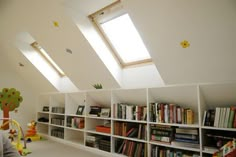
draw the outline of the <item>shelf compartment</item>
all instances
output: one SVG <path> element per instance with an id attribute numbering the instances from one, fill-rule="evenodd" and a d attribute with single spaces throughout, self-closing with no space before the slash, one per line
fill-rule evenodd
<path id="1" fill-rule="evenodd" d="M 177 149 L 179 148 L 172 149 L 174 148 L 159 145 L 151 144 L 150 153 L 150 157 L 164 156 L 162 155 L 166 154 L 170 154 L 170 156 L 193 156 L 197 155 L 195 156 L 201 156 L 199 155 L 200 153 L 200 152 L 189 150 Z"/>
<path id="2" fill-rule="evenodd" d="M 197 86 L 191 85 L 187 85 L 185 86 L 171 86 L 155 88 L 149 88 L 148 91 L 148 101 L 149 105 L 151 104 L 169 104 L 167 107 L 171 104 L 175 104 L 172 106 L 178 106 L 181 108 L 185 109 L 189 109 L 193 111 L 193 124 L 199 124 L 199 117 L 198 112 L 199 114 L 198 103 L 199 105 L 198 98 L 198 90 Z M 159 120 L 163 120 L 159 122 L 166 122 L 166 120 L 176 120 L 177 123 L 177 118 L 175 119 L 171 119 L 171 114 L 170 116 L 161 116 L 163 117 Z M 180 115 L 181 115 L 178 119 L 178 121 L 182 124 L 184 123 L 183 116 L 184 116 L 180 110 Z M 156 111 L 152 111 L 154 112 L 153 114 L 149 113 L 149 121 L 153 123 L 154 118 L 150 115 L 152 115 L 156 113 Z M 164 115 L 165 111 L 163 107 L 162 111 L 163 115 Z M 171 109 L 167 109 L 166 108 L 167 112 L 169 110 L 169 113 L 171 113 Z M 149 111 L 151 111 L 151 107 L 149 106 Z"/>
<path id="3" fill-rule="evenodd" d="M 50 135 L 54 137 L 61 138 L 59 139 L 64 139 L 64 128 L 62 128 L 55 126 L 51 126 L 51 128 Z"/>
<path id="4" fill-rule="evenodd" d="M 48 123 L 46 123 L 38 122 L 37 125 L 37 131 L 40 133 L 48 135 L 49 126 Z"/>
<path id="5" fill-rule="evenodd" d="M 108 113 L 107 116 L 102 117 L 105 118 L 110 118 L 111 116 L 111 91 L 109 90 L 103 90 L 99 91 L 95 90 L 96 91 L 88 91 L 86 97 L 86 116 L 89 117 L 93 117 L 93 113 L 95 117 L 100 117 L 104 114 L 101 113 L 102 108 L 104 110 L 105 108 L 109 110 L 110 111 L 106 113 Z"/>
<path id="6" fill-rule="evenodd" d="M 147 143 L 143 142 L 135 141 L 126 139 L 117 138 L 113 139 L 114 141 L 114 152 L 121 155 L 130 156 L 147 156 L 148 152 L 147 147 Z"/>
<path id="7" fill-rule="evenodd" d="M 50 122 L 51 125 L 64 126 L 65 124 L 65 119 L 64 115 L 51 115 Z"/>
<path id="8" fill-rule="evenodd" d="M 202 145 L 203 147 L 203 151 L 205 146 L 205 148 L 209 147 L 212 148 L 219 149 L 225 144 L 229 141 L 231 141 L 236 138 L 236 136 L 235 131 L 218 130 L 212 129 L 202 129 L 203 136 L 202 137 L 203 141 Z"/>
<path id="9" fill-rule="evenodd" d="M 70 141 L 76 144 L 79 144 L 84 145 L 84 132 L 82 131 L 77 130 L 79 129 L 75 130 L 77 129 L 66 128 L 65 131 L 65 140 Z"/>
<path id="10" fill-rule="evenodd" d="M 65 112 L 65 94 L 63 93 L 55 93 L 57 94 L 52 94 L 50 97 L 50 111 L 51 113 L 60 114 L 64 114 Z"/>
<path id="11" fill-rule="evenodd" d="M 42 112 L 38 112 L 37 115 L 37 121 L 43 123 L 47 123 L 48 125 L 49 121 L 49 113 Z"/>
<path id="12" fill-rule="evenodd" d="M 98 149 L 102 151 L 109 152 L 111 152 L 111 137 L 109 136 L 99 135 L 92 133 L 87 132 L 86 135 L 85 141 L 85 145 L 92 148 Z"/>
<path id="13" fill-rule="evenodd" d="M 84 92 L 76 92 L 74 93 L 67 93 L 65 99 L 66 102 L 65 107 L 66 107 L 65 109 L 65 113 L 68 115 L 76 115 L 80 114 L 78 115 L 83 116 L 85 115 L 86 99 L 86 93 Z M 83 112 L 78 112 L 78 108 L 79 106 L 83 106 L 82 111 Z"/>
<path id="14" fill-rule="evenodd" d="M 85 118 L 83 117 L 66 116 L 66 127 L 68 127 L 78 129 L 84 129 L 85 127 Z"/>
<path id="15" fill-rule="evenodd" d="M 48 107 L 49 109 L 50 103 L 50 94 L 41 94 L 39 97 L 39 104 L 37 106 L 37 111 L 42 112 L 43 112 L 43 108 L 46 107 Z"/>
<path id="16" fill-rule="evenodd" d="M 86 118 L 86 130 L 94 131 L 97 133 L 101 133 L 100 132 L 96 132 L 95 129 L 96 131 L 96 126 L 102 126 L 111 127 L 111 120 L 101 119 Z"/>
<path id="17" fill-rule="evenodd" d="M 113 124 L 114 131 L 113 134 L 117 136 L 119 136 L 126 137 L 130 139 L 134 139 L 147 140 L 147 125 L 142 123 L 138 123 L 126 122 L 115 121 Z"/>

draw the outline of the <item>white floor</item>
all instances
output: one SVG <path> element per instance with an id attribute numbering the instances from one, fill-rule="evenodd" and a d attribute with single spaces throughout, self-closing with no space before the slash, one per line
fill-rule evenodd
<path id="1" fill-rule="evenodd" d="M 78 148 L 53 141 L 49 140 L 44 140 L 40 141 L 36 141 L 28 143 L 27 142 L 27 147 L 32 153 L 27 155 L 27 157 L 79 157 L 77 156 L 84 157 L 102 157 L 100 153 L 100 155 L 83 150 Z"/>

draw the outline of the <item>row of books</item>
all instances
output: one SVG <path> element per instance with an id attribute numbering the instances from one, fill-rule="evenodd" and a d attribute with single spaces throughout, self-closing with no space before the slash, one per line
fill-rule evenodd
<path id="1" fill-rule="evenodd" d="M 64 118 L 56 117 L 55 118 L 51 118 L 51 122 L 52 124 L 64 126 Z"/>
<path id="2" fill-rule="evenodd" d="M 146 120 L 147 116 L 147 108 L 146 106 L 136 105 L 129 104 L 123 103 L 119 103 L 114 105 L 114 117 L 119 119 L 136 120 Z"/>
<path id="3" fill-rule="evenodd" d="M 62 138 L 63 140 L 64 136 L 64 130 L 58 129 L 52 129 L 51 132 L 51 136 L 58 137 L 58 138 Z"/>
<path id="4" fill-rule="evenodd" d="M 52 107 L 52 113 L 57 113 L 64 114 L 65 112 L 65 108 L 63 107 Z"/>
<path id="5" fill-rule="evenodd" d="M 116 122 L 118 121 L 114 122 L 114 134 L 117 135 L 127 137 L 142 139 L 146 140 L 147 129 L 147 125 L 143 124 L 132 123 L 126 122 Z"/>
<path id="6" fill-rule="evenodd" d="M 67 117 L 67 127 L 70 127 L 82 129 L 84 128 L 84 118 L 78 117 Z"/>
<path id="7" fill-rule="evenodd" d="M 152 145 L 151 152 L 151 157 L 200 157 L 200 155 L 199 154 L 188 151 L 179 150 L 173 149 L 157 146 Z"/>
<path id="8" fill-rule="evenodd" d="M 95 148 L 99 148 L 99 141 L 101 138 L 101 136 L 95 135 L 87 135 L 86 138 L 86 144 L 85 142 L 86 146 L 87 146 Z"/>
<path id="9" fill-rule="evenodd" d="M 206 126 L 210 126 L 224 128 L 236 128 L 236 107 L 234 106 L 230 106 L 232 107 L 217 107 L 214 109 L 210 109 L 205 111 L 203 117 L 203 125 Z"/>
<path id="10" fill-rule="evenodd" d="M 189 124 L 193 124 L 194 122 L 194 112 L 192 109 L 180 107 L 179 105 L 174 104 L 156 103 L 150 103 L 150 121 L 160 123 L 170 123 Z"/>
<path id="11" fill-rule="evenodd" d="M 125 155 L 131 157 L 147 157 L 147 144 L 139 142 L 132 141 L 128 140 L 124 140 L 116 139 L 115 144 L 116 149 L 116 153 Z"/>

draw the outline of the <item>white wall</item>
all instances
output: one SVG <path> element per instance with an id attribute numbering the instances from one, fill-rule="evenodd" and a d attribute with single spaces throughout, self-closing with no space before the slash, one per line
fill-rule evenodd
<path id="1" fill-rule="evenodd" d="M 29 87 L 26 81 L 23 80 L 18 74 L 14 72 L 14 69 L 10 67 L 8 61 L 0 52 L 0 64 L 1 62 L 0 71 L 0 89 L 1 91 L 4 87 L 9 88 L 14 88 L 21 92 L 21 96 L 23 97 L 23 102 L 21 103 L 19 108 L 17 108 L 18 112 L 16 114 L 13 110 L 13 112 L 10 112 L 10 118 L 12 118 L 19 122 L 24 131 L 26 128 L 27 130 L 27 123 L 34 119 L 35 119 L 36 108 L 37 100 L 37 96 L 38 94 Z M 0 109 L 0 118 L 4 117 L 3 116 L 3 113 Z M 2 124 L 2 121 L 0 121 L 0 124 Z"/>
<path id="2" fill-rule="evenodd" d="M 122 80 L 123 88 L 146 88 L 155 87 L 164 86 L 164 83 L 159 73 L 154 64 L 152 64 L 148 65 L 135 67 L 132 67 L 123 69 L 122 76 Z"/>

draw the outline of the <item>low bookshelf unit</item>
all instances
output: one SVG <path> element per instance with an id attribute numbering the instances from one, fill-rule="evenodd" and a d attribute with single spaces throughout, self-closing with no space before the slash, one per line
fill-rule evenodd
<path id="1" fill-rule="evenodd" d="M 236 83 L 230 82 L 231 83 L 178 85 L 151 88 L 129 89 L 111 89 L 113 90 L 100 89 L 76 92 L 72 93 L 44 93 L 39 95 L 39 103 L 37 111 L 38 129 L 41 134 L 57 141 L 79 147 L 87 148 L 87 150 L 95 151 L 104 156 L 121 156 L 144 157 L 174 156 L 181 157 L 209 157 L 225 144 L 229 141 L 236 138 Z"/>

